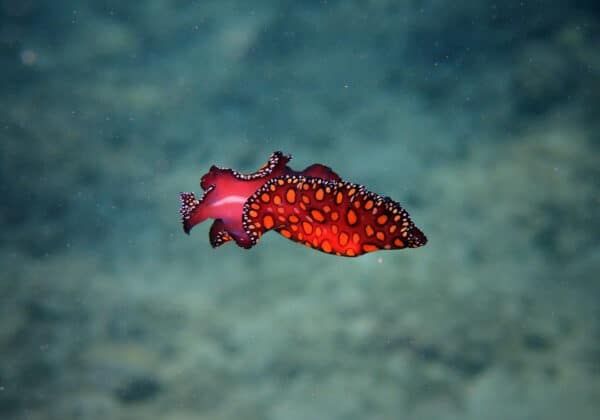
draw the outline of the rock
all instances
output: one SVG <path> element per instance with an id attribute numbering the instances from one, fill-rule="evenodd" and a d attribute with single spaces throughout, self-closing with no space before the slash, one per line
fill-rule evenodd
<path id="1" fill-rule="evenodd" d="M 117 398 L 124 403 L 138 403 L 155 397 L 161 390 L 161 385 L 155 378 L 149 377 L 137 377 L 129 380 L 116 389 L 115 393 Z"/>

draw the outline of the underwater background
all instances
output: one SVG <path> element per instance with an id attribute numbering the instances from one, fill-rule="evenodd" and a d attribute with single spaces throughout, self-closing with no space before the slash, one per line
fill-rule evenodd
<path id="1" fill-rule="evenodd" d="M 275 1 L 93 0 L 0 0 L 0 172 L 2 193 L 0 211 L 0 419 L 237 419 L 241 420 L 368 419 L 596 419 L 600 409 L 600 11 L 597 1 L 287 0 Z M 430 240 L 426 247 L 344 258 L 318 253 L 270 232 L 250 251 L 231 244 L 212 250 L 207 238 L 209 222 L 184 235 L 178 213 L 178 191 L 200 191 L 199 180 L 212 164 L 252 173 L 277 149 L 295 156 L 290 166 L 299 169 L 316 162 L 330 166 L 344 178 L 400 201 Z"/>

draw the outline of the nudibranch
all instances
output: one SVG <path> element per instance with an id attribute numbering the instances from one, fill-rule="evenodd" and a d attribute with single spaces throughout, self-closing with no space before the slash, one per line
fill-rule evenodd
<path id="1" fill-rule="evenodd" d="M 209 238 L 212 246 L 217 247 L 232 240 L 244 248 L 250 248 L 257 244 L 263 234 L 270 230 L 274 230 L 286 238 L 323 252 L 340 256 L 353 257 L 374 251 L 420 247 L 428 242 L 423 232 L 415 226 L 406 210 L 397 202 L 369 191 L 364 186 L 343 181 L 329 166 L 314 164 L 301 171 L 295 171 L 286 165 L 292 158 L 280 152 L 274 152 L 264 166 L 253 174 L 242 174 L 233 170 L 213 166 L 201 179 L 200 185 L 204 192 L 202 198 L 196 198 L 194 193 L 180 193 L 182 204 L 180 211 L 183 222 L 183 229 L 187 234 L 196 225 L 208 219 L 215 219 L 210 229 Z"/>

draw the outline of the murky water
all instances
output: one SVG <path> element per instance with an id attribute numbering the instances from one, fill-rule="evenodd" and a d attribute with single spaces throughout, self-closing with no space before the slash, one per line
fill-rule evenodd
<path id="1" fill-rule="evenodd" d="M 0 417 L 4 419 L 214 419 L 595 419 L 600 409 L 600 241 L 599 54 L 600 13 L 593 1 L 570 6 L 550 2 L 342 1 L 60 1 L 0 1 L 0 172 L 2 188 L 0 262 Z M 178 211 L 180 190 L 201 193 L 199 179 L 214 164 L 245 173 L 255 172 L 276 149 L 294 155 L 289 167 L 299 170 L 317 162 L 331 167 L 341 178 L 399 202 L 430 241 L 422 248 L 370 253 L 354 259 L 319 253 L 270 231 L 249 251 L 228 243 L 214 250 L 208 241 L 209 222 L 184 235 Z"/>

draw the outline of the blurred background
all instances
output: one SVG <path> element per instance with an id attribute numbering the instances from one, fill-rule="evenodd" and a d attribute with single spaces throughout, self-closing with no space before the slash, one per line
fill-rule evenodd
<path id="1" fill-rule="evenodd" d="M 0 419 L 236 419 L 240 420 L 373 419 L 596 419 L 600 408 L 600 57 L 600 8 L 596 1 L 288 0 L 275 1 L 97 0 L 0 0 L 0 270 Z M 275 149 L 294 155 L 291 166 L 298 169 L 317 162 L 332 166 L 343 178 L 400 201 L 431 242 L 421 249 L 374 253 L 355 259 L 331 257 L 270 234 L 249 252 L 230 244 L 214 251 L 208 243 L 208 223 L 184 236 L 178 214 L 178 191 L 199 191 L 199 177 L 213 164 L 248 172 L 256 170 Z"/>

